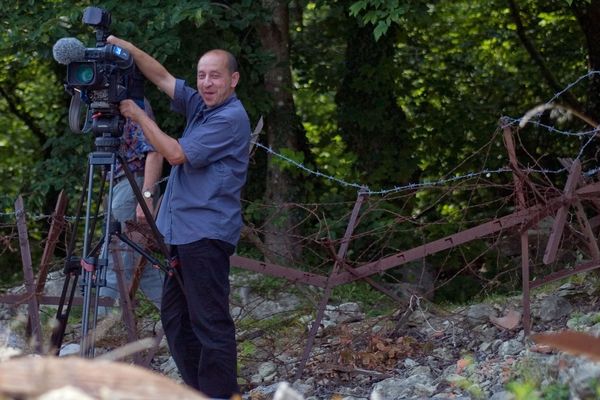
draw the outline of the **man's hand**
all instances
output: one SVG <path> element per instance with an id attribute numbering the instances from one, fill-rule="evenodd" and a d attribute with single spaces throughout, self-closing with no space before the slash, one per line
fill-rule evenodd
<path id="1" fill-rule="evenodd" d="M 172 99 L 173 99 L 175 91 L 176 79 L 154 58 L 128 41 L 119 38 L 113 35 L 109 35 L 106 39 L 107 43 L 113 44 L 127 50 L 131 55 L 137 66 L 141 72 L 146 78 L 157 86 L 160 90 L 164 92 Z"/>
<path id="2" fill-rule="evenodd" d="M 122 48 L 128 50 L 131 45 L 130 43 L 113 35 L 109 35 L 106 40 L 107 43 L 112 44 L 113 44 Z"/>
<path id="3" fill-rule="evenodd" d="M 136 123 L 141 124 L 142 119 L 149 118 L 145 112 L 132 100 L 127 99 L 120 102 L 120 113 L 125 117 L 129 118 Z"/>

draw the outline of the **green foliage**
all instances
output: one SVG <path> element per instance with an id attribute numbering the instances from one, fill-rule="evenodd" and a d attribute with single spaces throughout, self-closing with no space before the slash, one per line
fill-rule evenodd
<path id="1" fill-rule="evenodd" d="M 532 400 L 541 399 L 538 392 L 533 384 L 528 382 L 511 382 L 507 385 L 507 389 L 514 394 L 516 400 Z"/>
<path id="2" fill-rule="evenodd" d="M 566 400 L 570 398 L 570 393 L 569 384 L 564 384 L 554 383 L 547 386 L 543 389 L 542 395 L 542 399 L 547 400 Z"/>
<path id="3" fill-rule="evenodd" d="M 279 167 L 282 171 L 286 170 L 293 174 L 299 170 L 294 164 L 303 164 L 304 160 L 304 154 L 300 151 L 296 151 L 290 148 L 283 147 L 278 149 L 278 153 L 287 159 L 293 161 L 291 162 L 284 159 L 277 157 L 273 157 L 273 163 Z"/>
<path id="4" fill-rule="evenodd" d="M 570 397 L 570 393 L 568 384 L 553 383 L 541 388 L 540 388 L 534 383 L 528 381 L 524 382 L 520 381 L 514 381 L 507 384 L 507 389 L 515 396 L 515 400 L 568 400 Z"/>
<path id="5" fill-rule="evenodd" d="M 450 382 L 457 387 L 467 392 L 472 398 L 477 400 L 485 398 L 485 393 L 481 387 L 476 383 L 472 382 L 472 380 L 464 376 L 456 375 L 451 378 Z"/>
<path id="6" fill-rule="evenodd" d="M 303 124 L 315 163 L 312 167 L 327 175 L 349 182 L 356 182 L 359 177 L 353 167 L 357 161 L 357 156 L 348 150 L 347 146 L 338 130 L 337 122 L 334 117 L 336 107 L 333 93 L 331 92 L 315 95 L 309 84 L 303 88 L 299 88 L 294 95 L 296 104 L 302 113 Z M 331 190 L 336 190 L 337 186 L 327 182 Z"/>
<path id="7" fill-rule="evenodd" d="M 435 292 L 435 301 L 451 301 L 460 304 L 464 304 L 469 302 L 481 292 L 481 284 L 476 277 L 465 275 L 459 275 L 457 276 L 447 276 L 441 279 Z M 450 266 L 445 268 L 454 272 L 461 267 L 459 266 L 454 267 Z M 445 282 L 442 286 L 441 282 Z"/>
<path id="8" fill-rule="evenodd" d="M 369 24 L 373 26 L 373 34 L 376 41 L 386 34 L 392 25 L 402 25 L 407 23 L 409 13 L 420 9 L 423 4 L 429 7 L 433 7 L 425 2 L 415 1 L 405 1 L 401 2 L 397 1 L 392 2 L 383 0 L 362 0 L 357 1 L 350 5 L 349 12 L 351 16 L 359 19 L 365 24 Z"/>
<path id="9" fill-rule="evenodd" d="M 93 137 L 72 134 L 67 127 L 68 96 L 64 93 L 62 84 L 67 70 L 52 59 L 52 46 L 60 37 L 77 37 L 88 46 L 95 46 L 93 30 L 81 22 L 82 13 L 89 1 L 45 1 L 41 2 L 16 2 L 3 4 L 2 14 L 11 18 L 3 18 L 0 36 L 0 157 L 2 164 L 0 170 L 3 192 L 0 198 L 0 211 L 12 213 L 14 200 L 18 194 L 23 194 L 27 210 L 35 214 L 49 213 L 54 208 L 57 192 L 66 188 L 71 204 L 66 213 L 71 213 L 82 189 L 81 181 L 87 162 L 87 153 L 92 152 Z M 238 56 L 243 79 L 237 93 L 248 106 L 253 121 L 270 106 L 264 92 L 253 90 L 261 79 L 262 69 L 270 59 L 262 53 L 254 38 L 253 23 L 265 18 L 265 12 L 253 2 L 241 1 L 229 7 L 221 7 L 210 1 L 128 2 L 108 1 L 100 5 L 112 13 L 111 32 L 138 45 L 164 63 L 176 76 L 195 82 L 195 68 L 199 54 L 213 47 L 227 48 Z M 161 128 L 177 137 L 183 128 L 183 120 L 169 111 L 169 100 L 151 86 L 147 91 Z M 7 253 L 2 256 L 2 279 L 20 275 L 20 261 L 17 253 Z M 38 232 L 40 237 L 46 228 L 41 224 L 31 224 L 30 233 Z M 34 246 L 33 260 L 39 259 L 39 248 Z M 1 222 L 11 224 L 10 215 Z M 2 229 L 0 237 L 10 233 Z"/>
<path id="10" fill-rule="evenodd" d="M 160 310 L 156 308 L 156 306 L 143 295 L 139 289 L 136 295 L 136 304 L 135 308 L 136 318 L 145 318 L 147 321 L 148 317 L 154 321 L 160 321 Z"/>
<path id="11" fill-rule="evenodd" d="M 294 81 L 293 94 L 309 147 L 307 152 L 287 145 L 282 154 L 308 167 L 344 180 L 368 185 L 372 189 L 458 177 L 474 171 L 506 167 L 506 150 L 496 129 L 499 116 L 518 116 L 555 95 L 520 41 L 507 3 L 500 0 L 433 2 L 418 1 L 337 0 L 297 2 L 290 9 L 291 58 Z M 67 128 L 68 97 L 61 89 L 66 69 L 52 60 L 51 47 L 59 37 L 74 36 L 93 46 L 93 31 L 81 23 L 81 14 L 89 1 L 3 2 L 0 38 L 0 174 L 3 184 L 0 211 L 10 213 L 17 194 L 24 194 L 27 209 L 37 214 L 51 212 L 58 191 L 65 188 L 74 202 L 82 187 L 80 180 L 92 145 L 91 137 L 71 134 Z M 127 2 L 109 0 L 101 5 L 113 13 L 112 33 L 137 44 L 161 61 L 172 73 L 193 83 L 198 56 L 211 47 L 229 48 L 239 59 L 242 79 L 237 92 L 249 111 L 252 123 L 275 109 L 263 85 L 265 71 L 273 67 L 275 56 L 262 49 L 260 27 L 273 16 L 260 2 L 245 0 L 229 2 L 156 0 Z M 374 259 L 395 250 L 436 239 L 512 211 L 512 188 L 506 191 L 491 185 L 512 184 L 512 176 L 494 175 L 469 182 L 474 186 L 489 184 L 491 189 L 455 191 L 443 194 L 435 190 L 422 190 L 406 204 L 391 199 L 361 220 L 359 232 L 378 232 L 354 241 L 350 254 L 358 262 Z M 546 2 L 528 0 L 518 3 L 528 36 L 563 87 L 586 72 L 589 55 L 581 27 L 568 6 L 593 6 L 593 2 L 555 0 Z M 518 157 L 528 166 L 555 168 L 557 157 L 570 157 L 579 152 L 580 138 L 566 138 L 534 126 L 520 130 Z M 330 181 L 310 178 L 289 164 L 276 159 L 275 166 L 298 177 L 298 193 L 315 202 L 340 202 L 356 196 L 355 188 L 348 189 Z M 267 182 L 267 155 L 259 149 L 254 156 L 245 193 L 245 220 L 260 226 L 269 215 L 260 204 Z M 169 100 L 150 85 L 146 88 L 161 127 L 175 137 L 183 130 L 183 120 L 169 111 Z M 442 276 L 453 277 L 468 259 L 485 251 L 485 242 L 432 258 L 434 265 L 443 265 Z M 441 290 L 445 297 L 472 295 L 481 281 L 470 274 Z M 327 231 L 333 239 L 343 236 L 345 208 L 327 210 L 331 223 Z M 18 253 L 2 253 L 2 278 L 19 273 Z M 564 117 L 556 119 L 546 112 L 540 121 L 565 130 L 580 129 L 582 124 Z M 500 272 L 509 262 L 489 253 L 482 262 L 490 272 Z M 414 217 L 415 229 L 407 233 L 393 225 L 397 215 Z M 585 81 L 569 90 L 584 103 L 587 98 L 589 85 Z M 303 227 L 305 235 L 323 227 L 316 217 Z M 34 237 L 43 238 L 43 221 L 30 228 Z M 258 251 L 249 244 L 239 250 L 258 257 Z M 320 253 L 306 255 L 306 266 L 324 255 Z M 549 177 L 560 188 L 564 177 Z M 1 237 L 13 235 L 10 229 L 2 229 Z M 10 224 L 13 218 L 8 214 L 1 222 Z"/>
<path id="12" fill-rule="evenodd" d="M 575 2 L 582 2 L 586 3 L 591 4 L 591 0 L 565 0 L 568 5 L 570 6 Z"/>
<path id="13" fill-rule="evenodd" d="M 532 399 L 551 400 L 565 400 L 570 398 L 569 385 L 566 383 L 561 383 L 556 380 L 557 372 L 548 366 L 532 358 L 525 358 L 516 366 L 511 375 L 511 380 L 506 386 L 507 390 L 514 394 L 516 400 L 528 400 Z"/>
<path id="14" fill-rule="evenodd" d="M 245 368 L 246 360 L 251 359 L 255 356 L 257 351 L 257 347 L 252 341 L 248 340 L 244 340 L 238 344 L 238 363 L 237 367 L 239 372 Z"/>

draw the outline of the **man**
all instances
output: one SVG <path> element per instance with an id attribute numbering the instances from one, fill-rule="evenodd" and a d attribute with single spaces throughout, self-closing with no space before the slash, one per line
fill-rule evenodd
<path id="1" fill-rule="evenodd" d="M 144 200 L 150 211 L 153 212 L 155 200 L 158 196 L 158 189 L 156 184 L 162 173 L 163 158 L 147 141 L 140 126 L 136 123 L 128 119 L 124 127 L 122 144 L 119 150 L 142 191 L 145 195 Z M 130 220 L 145 221 L 143 211 L 136 198 L 121 164 L 117 163 L 115 170 L 112 205 L 111 210 L 113 218 L 122 225 L 122 232 L 126 232 L 125 222 Z M 156 308 L 160 310 L 161 303 L 163 279 L 160 270 L 153 268 L 148 261 L 144 266 L 140 282 L 140 288 L 148 300 L 153 303 Z M 124 242 L 118 241 L 117 248 L 124 274 L 125 282 L 131 282 L 135 268 L 139 262 L 141 256 Z M 117 278 L 114 269 L 114 259 L 112 253 L 108 258 L 108 265 L 106 275 L 106 286 L 100 288 L 100 295 L 115 299 L 119 297 Z M 145 99 L 137 101 L 151 119 L 155 119 L 149 102 Z M 99 316 L 107 313 L 106 308 L 99 308 Z"/>
<path id="2" fill-rule="evenodd" d="M 157 225 L 180 264 L 177 270 L 181 278 L 182 286 L 173 278 L 166 279 L 163 294 L 161 318 L 170 350 L 185 383 L 213 398 L 229 398 L 238 391 L 236 368 L 237 356 L 234 324 L 229 312 L 229 258 L 238 242 L 242 223 L 240 197 L 248 166 L 248 149 L 251 131 L 247 113 L 234 93 L 240 77 L 235 58 L 225 50 L 210 50 L 198 60 L 196 90 L 186 86 L 185 82 L 174 77 L 156 60 L 129 42 L 110 35 L 107 41 L 128 50 L 143 74 L 172 99 L 172 109 L 186 116 L 186 127 L 181 138 L 175 139 L 163 132 L 134 102 L 126 100 L 121 103 L 120 110 L 122 114 L 139 123 L 151 144 L 173 166 L 157 218 Z"/>

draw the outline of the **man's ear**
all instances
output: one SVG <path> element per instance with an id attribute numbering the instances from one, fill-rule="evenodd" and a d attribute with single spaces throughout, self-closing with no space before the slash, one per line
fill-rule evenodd
<path id="1" fill-rule="evenodd" d="M 237 71 L 233 73 L 231 77 L 231 87 L 234 88 L 236 87 L 239 81 L 240 77 L 239 71 L 238 73 Z"/>

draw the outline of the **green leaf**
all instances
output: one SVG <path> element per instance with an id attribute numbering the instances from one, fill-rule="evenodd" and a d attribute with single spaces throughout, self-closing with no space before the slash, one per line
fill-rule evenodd
<path id="1" fill-rule="evenodd" d="M 389 27 L 389 23 L 385 21 L 379 21 L 374 30 L 375 41 L 376 40 L 377 42 L 380 38 L 382 36 L 386 33 Z"/>
<path id="2" fill-rule="evenodd" d="M 367 6 L 367 1 L 365 1 L 361 0 L 356 2 L 351 5 L 349 9 L 350 11 L 350 15 L 354 17 L 358 16 L 362 10 L 364 10 Z"/>

